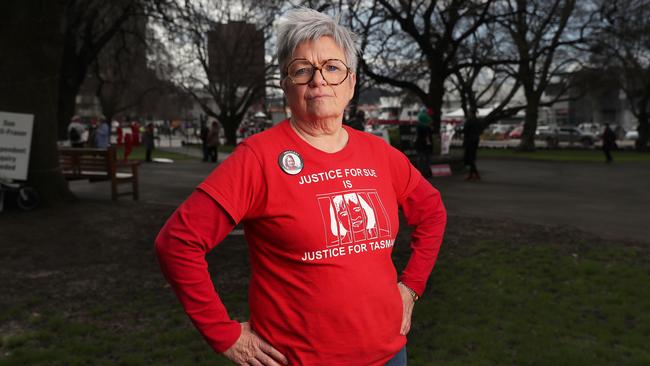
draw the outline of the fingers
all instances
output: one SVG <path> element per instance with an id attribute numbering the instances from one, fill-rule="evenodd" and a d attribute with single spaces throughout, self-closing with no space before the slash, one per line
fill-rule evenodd
<path id="1" fill-rule="evenodd" d="M 260 365 L 269 366 L 283 366 L 281 365 L 283 364 L 279 363 L 267 354 L 262 352 L 257 355 L 255 361 L 259 361 Z"/>
<path id="2" fill-rule="evenodd" d="M 410 330 L 411 321 L 410 320 L 410 315 L 408 316 L 407 317 L 405 313 L 402 320 L 402 322 L 400 332 L 401 335 L 407 335 Z"/>
<path id="3" fill-rule="evenodd" d="M 412 313 L 414 305 L 414 301 L 412 297 L 408 291 L 398 285 L 399 290 L 402 298 L 403 309 L 403 313 L 402 320 L 400 328 L 400 335 L 407 335 L 410 330 Z"/>
<path id="4" fill-rule="evenodd" d="M 288 364 L 287 358 L 281 353 L 261 338 L 253 331 L 248 323 L 242 323 L 242 333 L 236 343 L 222 354 L 239 365 L 260 366 L 279 366 Z"/>
<path id="5" fill-rule="evenodd" d="M 249 359 L 246 364 L 253 366 L 279 366 L 286 365 L 288 362 L 286 358 L 280 353 L 272 347 L 264 342 L 260 340 L 261 342 L 257 348 L 254 352 L 253 358 Z M 273 356 L 269 353 L 274 351 Z"/>
<path id="6" fill-rule="evenodd" d="M 280 352 L 269 344 L 262 340 L 261 339 L 262 344 L 261 342 L 260 349 L 267 355 L 268 355 L 281 364 L 286 365 L 288 364 L 288 359 Z"/>

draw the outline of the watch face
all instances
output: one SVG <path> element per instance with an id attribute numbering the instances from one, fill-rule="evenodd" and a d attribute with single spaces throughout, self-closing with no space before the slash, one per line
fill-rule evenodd
<path id="1" fill-rule="evenodd" d="M 279 155 L 278 159 L 278 163 L 280 167 L 286 174 L 293 175 L 299 174 L 302 170 L 304 166 L 303 160 L 300 155 L 296 152 L 292 150 L 286 150 Z"/>

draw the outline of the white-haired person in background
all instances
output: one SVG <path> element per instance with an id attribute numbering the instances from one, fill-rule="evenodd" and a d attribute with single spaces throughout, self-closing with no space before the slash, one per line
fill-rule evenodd
<path id="1" fill-rule="evenodd" d="M 446 224 L 446 212 L 439 194 L 402 153 L 375 136 L 342 125 L 344 111 L 353 95 L 356 81 L 357 52 L 352 33 L 325 14 L 305 8 L 289 11 L 281 20 L 278 30 L 278 57 L 281 73 L 281 85 L 291 111 L 291 118 L 247 139 L 199 185 L 192 195 L 173 213 L 156 239 L 157 254 L 163 271 L 191 320 L 213 349 L 239 365 L 406 365 L 406 341 L 414 303 L 423 292 L 437 257 Z M 204 257 L 239 223 L 243 224 L 250 259 L 251 275 L 248 291 L 250 318 L 241 324 L 230 318 L 213 285 Z M 413 231 L 411 242 L 411 257 L 399 277 L 390 256 L 398 230 L 400 207 Z"/>

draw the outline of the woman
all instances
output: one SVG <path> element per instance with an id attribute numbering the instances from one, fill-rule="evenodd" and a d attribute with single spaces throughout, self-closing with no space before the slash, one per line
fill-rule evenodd
<path id="1" fill-rule="evenodd" d="M 231 156 L 220 165 L 176 211 L 159 234 L 156 244 L 161 267 L 193 322 L 214 350 L 240 365 L 406 365 L 405 345 L 414 303 L 422 293 L 437 256 L 446 221 L 446 214 L 438 192 L 418 173 L 405 156 L 378 138 L 342 125 L 344 111 L 353 94 L 356 80 L 356 50 L 350 33 L 324 14 L 301 8 L 288 13 L 279 27 L 278 56 L 281 67 L 282 87 L 292 112 L 291 118 L 242 142 Z M 250 322 L 239 323 L 231 320 L 215 292 L 203 257 L 240 221 L 244 224 L 252 271 L 249 292 Z M 390 254 L 398 228 L 398 205 L 402 208 L 410 224 L 415 226 L 411 243 L 413 254 L 399 281 Z"/>

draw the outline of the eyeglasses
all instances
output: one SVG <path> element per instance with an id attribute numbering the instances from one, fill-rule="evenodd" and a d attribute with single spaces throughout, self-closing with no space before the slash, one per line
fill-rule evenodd
<path id="1" fill-rule="evenodd" d="M 342 61 L 337 59 L 329 59 L 324 61 L 320 66 L 316 66 L 306 59 L 295 59 L 290 62 L 286 69 L 287 75 L 294 85 L 305 85 L 312 81 L 315 74 L 315 70 L 319 70 L 321 75 L 328 85 L 334 86 L 343 83 L 351 72 L 350 68 Z"/>

